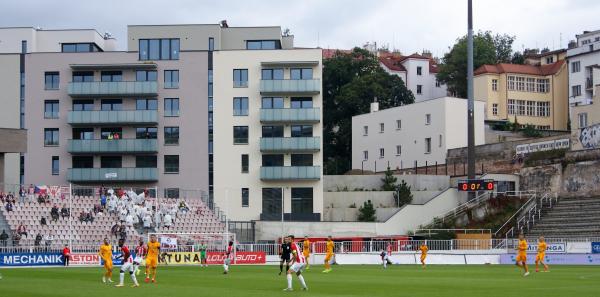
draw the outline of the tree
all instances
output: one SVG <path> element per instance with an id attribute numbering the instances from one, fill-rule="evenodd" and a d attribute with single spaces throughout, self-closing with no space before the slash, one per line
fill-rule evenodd
<path id="1" fill-rule="evenodd" d="M 351 123 L 353 116 L 369 112 L 370 104 L 376 96 L 381 109 L 385 109 L 414 102 L 414 97 L 411 91 L 407 89 L 402 80 L 397 76 L 388 74 L 380 66 L 377 57 L 364 49 L 354 48 L 352 52 L 347 54 L 339 52 L 335 54 L 333 58 L 324 60 L 323 75 L 323 107 L 325 111 L 323 130 L 324 144 L 324 158 L 326 174 L 342 174 L 351 169 L 351 134 L 352 130 Z"/>
<path id="2" fill-rule="evenodd" d="M 396 192 L 397 191 L 394 195 L 395 201 L 398 206 L 398 207 L 402 207 L 404 205 L 409 204 L 412 202 L 413 196 L 411 192 L 411 186 L 409 186 L 403 179 L 399 185 L 397 185 L 397 186 Z"/>
<path id="3" fill-rule="evenodd" d="M 446 84 L 450 92 L 455 93 L 457 97 L 467 98 L 467 37 L 463 36 L 457 40 L 449 52 L 445 54 L 439 67 L 439 71 L 436 78 L 441 82 Z M 507 35 L 492 35 L 491 31 L 480 32 L 474 36 L 473 43 L 473 54 L 474 70 L 482 65 L 487 64 L 507 63 L 511 61 L 512 55 L 512 44 L 515 37 Z"/>
<path id="4" fill-rule="evenodd" d="M 384 178 L 381 179 L 383 183 L 382 187 L 381 188 L 382 191 L 396 191 L 396 185 L 397 179 L 393 174 L 389 166 L 387 169 L 385 172 Z"/>
<path id="5" fill-rule="evenodd" d="M 525 57 L 521 52 L 517 51 L 518 52 L 514 52 L 510 63 L 515 64 L 525 64 Z"/>
<path id="6" fill-rule="evenodd" d="M 372 200 L 367 200 L 359 209 L 358 221 L 365 222 L 374 222 L 376 219 L 376 211 L 371 201 Z"/>

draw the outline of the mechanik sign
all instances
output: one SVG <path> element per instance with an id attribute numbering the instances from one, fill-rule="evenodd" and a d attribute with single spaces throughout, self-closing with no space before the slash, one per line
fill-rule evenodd
<path id="1" fill-rule="evenodd" d="M 460 180 L 458 183 L 458 191 L 465 191 L 469 192 L 478 191 L 493 191 L 495 187 L 495 185 L 494 180 L 487 179 L 485 180 L 479 179 L 476 179 L 472 180 Z"/>

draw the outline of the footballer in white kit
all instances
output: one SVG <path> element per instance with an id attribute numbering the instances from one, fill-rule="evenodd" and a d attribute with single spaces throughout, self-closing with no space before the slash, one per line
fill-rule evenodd
<path id="1" fill-rule="evenodd" d="M 228 246 L 226 250 L 224 262 L 223 266 L 224 270 L 223 274 L 227 274 L 229 271 L 229 266 L 230 266 L 233 255 L 233 241 L 229 241 Z"/>
<path id="2" fill-rule="evenodd" d="M 309 290 L 302 275 L 303 270 L 306 266 L 306 259 L 297 244 L 294 240 L 294 236 L 291 235 L 286 238 L 286 240 L 289 240 L 291 246 L 292 254 L 291 264 L 290 268 L 287 272 L 287 288 L 284 289 L 284 291 L 293 291 L 292 284 L 292 273 L 296 274 L 302 286 L 302 290 Z"/>
<path id="3" fill-rule="evenodd" d="M 124 239 L 120 238 L 118 243 L 121 249 L 122 255 L 123 263 L 120 270 L 120 282 L 115 287 L 124 287 L 124 275 L 125 271 L 129 271 L 133 283 L 132 287 L 138 287 L 139 285 L 135 276 L 134 271 L 133 259 L 130 251 L 124 243 Z"/>

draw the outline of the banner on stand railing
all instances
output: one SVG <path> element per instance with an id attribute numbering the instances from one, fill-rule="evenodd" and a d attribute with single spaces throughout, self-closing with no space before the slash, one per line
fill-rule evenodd
<path id="1" fill-rule="evenodd" d="M 63 265 L 63 256 L 59 253 L 3 253 L 0 257 L 0 266 L 42 266 Z"/>

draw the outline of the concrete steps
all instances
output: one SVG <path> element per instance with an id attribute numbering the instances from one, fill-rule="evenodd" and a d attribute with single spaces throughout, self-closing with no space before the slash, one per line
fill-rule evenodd
<path id="1" fill-rule="evenodd" d="M 562 237 L 600 237 L 600 197 L 580 197 L 576 198 L 567 198 L 559 199 L 558 203 L 552 209 L 543 209 L 541 219 L 526 233 L 529 236 Z"/>

